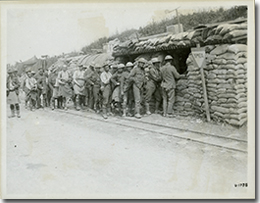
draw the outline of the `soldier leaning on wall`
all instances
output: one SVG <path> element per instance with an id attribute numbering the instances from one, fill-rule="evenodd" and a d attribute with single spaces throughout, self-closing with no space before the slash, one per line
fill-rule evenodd
<path id="1" fill-rule="evenodd" d="M 160 72 L 161 70 L 162 80 L 161 87 L 162 87 L 163 107 L 163 116 L 166 117 L 173 117 L 173 105 L 175 101 L 175 94 L 176 84 L 176 80 L 181 78 L 182 77 L 186 77 L 181 75 L 177 72 L 177 71 L 175 67 L 171 64 L 173 60 L 173 57 L 169 55 L 168 54 L 165 58 L 165 65 L 161 67 Z"/>

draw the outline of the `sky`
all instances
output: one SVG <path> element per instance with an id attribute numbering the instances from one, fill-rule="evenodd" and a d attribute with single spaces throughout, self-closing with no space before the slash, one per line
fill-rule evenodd
<path id="1" fill-rule="evenodd" d="M 142 26 L 144 26 L 153 21 L 159 21 L 170 16 L 176 16 L 176 12 L 166 14 L 164 10 L 172 10 L 179 7 L 178 11 L 181 15 L 204 9 L 213 9 L 220 6 L 205 3 L 205 5 L 197 7 L 188 4 L 182 5 L 179 3 L 116 3 L 110 4 L 106 3 L 58 4 L 14 4 L 4 7 L 4 12 L 6 23 L 7 49 L 7 63 L 13 64 L 19 61 L 24 61 L 34 56 L 39 58 L 43 55 L 53 56 L 74 51 L 80 51 L 82 47 L 87 45 L 101 37 L 107 37 L 119 32 L 134 28 L 137 29 Z"/>

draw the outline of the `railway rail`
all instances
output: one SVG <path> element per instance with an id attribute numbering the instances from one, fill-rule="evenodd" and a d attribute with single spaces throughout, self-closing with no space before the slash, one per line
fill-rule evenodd
<path id="1" fill-rule="evenodd" d="M 202 144 L 220 148 L 228 150 L 235 151 L 243 153 L 247 153 L 247 142 L 246 140 L 230 137 L 202 132 L 170 126 L 144 121 L 140 119 L 136 119 L 129 117 L 124 117 L 126 118 L 120 117 L 121 118 L 115 117 L 109 117 L 108 119 L 104 119 L 99 115 L 94 113 L 90 113 L 86 114 L 87 112 L 75 111 L 54 110 L 60 113 L 73 115 L 85 118 L 93 119 L 100 122 L 110 123 L 116 125 L 134 128 L 136 129 L 159 134 L 166 136 L 172 136 L 179 139 L 189 140 L 188 141 Z"/>

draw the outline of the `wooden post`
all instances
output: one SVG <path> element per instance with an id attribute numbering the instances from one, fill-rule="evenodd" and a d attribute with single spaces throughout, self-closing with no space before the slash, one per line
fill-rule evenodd
<path id="1" fill-rule="evenodd" d="M 210 115 L 208 101 L 207 94 L 206 85 L 204 73 L 204 69 L 203 68 L 205 64 L 205 59 L 201 65 L 200 66 L 197 61 L 197 64 L 200 69 L 201 78 L 202 82 L 203 93 L 205 106 L 205 109 L 207 120 L 209 123 L 211 119 L 210 120 Z M 197 48 L 200 48 L 200 44 L 197 44 Z M 205 52 L 204 53 L 205 55 Z"/>
<path id="2" fill-rule="evenodd" d="M 203 69 L 203 65 L 200 69 L 201 76 L 202 82 L 203 92 L 204 96 L 205 108 L 207 119 L 208 122 L 210 122 L 211 118 L 210 120 L 210 115 L 208 102 L 207 93 L 205 81 L 204 71 Z"/>

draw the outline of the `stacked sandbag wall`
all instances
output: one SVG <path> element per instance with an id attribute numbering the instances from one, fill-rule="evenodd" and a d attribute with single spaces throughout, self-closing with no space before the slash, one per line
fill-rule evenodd
<path id="1" fill-rule="evenodd" d="M 194 114 L 192 107 L 190 91 L 188 88 L 188 78 L 182 78 L 177 81 L 177 83 L 175 93 L 176 97 L 174 98 L 176 98 L 173 109 L 174 109 L 175 114 L 183 116 L 193 116 Z"/>
<path id="2" fill-rule="evenodd" d="M 206 63 L 204 70 L 210 113 L 212 120 L 216 121 L 225 122 L 232 125 L 240 126 L 247 122 L 247 45 L 241 44 L 234 44 L 232 45 L 228 45 L 206 46 Z M 187 60 L 187 66 L 188 92 L 190 92 L 190 100 L 192 105 L 192 109 L 196 115 L 205 115 L 205 106 L 201 82 L 200 69 L 195 64 L 193 60 L 192 54 L 190 54 Z"/>

